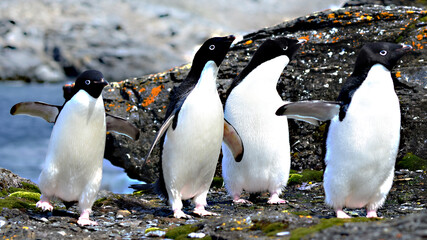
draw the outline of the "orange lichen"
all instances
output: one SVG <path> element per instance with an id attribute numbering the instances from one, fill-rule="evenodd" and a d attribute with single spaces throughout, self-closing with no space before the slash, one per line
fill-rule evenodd
<path id="1" fill-rule="evenodd" d="M 298 39 L 303 39 L 307 41 L 309 41 L 309 36 L 307 35 L 305 36 L 303 36 Z"/>
<path id="2" fill-rule="evenodd" d="M 423 35 L 422 34 L 418 34 L 420 35 L 417 35 L 416 39 L 417 37 L 417 41 L 418 39 L 419 41 L 423 39 Z"/>
<path id="3" fill-rule="evenodd" d="M 401 72 L 399 71 L 397 72 L 396 72 L 395 76 L 398 78 L 402 77 L 401 76 Z"/>
<path id="4" fill-rule="evenodd" d="M 335 14 L 334 13 L 330 13 L 330 15 L 329 13 L 327 17 L 330 19 L 335 18 Z"/>
<path id="5" fill-rule="evenodd" d="M 144 107 L 145 107 L 149 105 L 155 101 L 155 99 L 164 87 L 164 85 L 161 85 L 157 87 L 154 87 L 151 91 L 150 95 L 145 99 L 143 101 L 141 105 Z"/>
<path id="6" fill-rule="evenodd" d="M 138 92 L 140 93 L 145 91 L 146 89 L 145 88 L 141 88 Z"/>
<path id="7" fill-rule="evenodd" d="M 253 40 L 249 40 L 247 41 L 242 45 L 249 45 L 253 43 Z"/>

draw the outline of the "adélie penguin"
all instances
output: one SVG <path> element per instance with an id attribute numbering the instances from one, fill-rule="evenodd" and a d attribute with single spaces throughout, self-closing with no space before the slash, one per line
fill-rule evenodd
<path id="1" fill-rule="evenodd" d="M 382 206 L 393 183 L 395 161 L 398 150 L 400 135 L 401 117 L 398 97 L 395 92 L 391 71 L 399 59 L 412 48 L 410 46 L 384 42 L 376 42 L 363 45 L 356 60 L 354 71 L 344 84 L 337 100 L 340 107 L 338 112 L 334 107 L 325 110 L 324 116 L 333 116 L 328 128 L 325 159 L 326 167 L 324 175 L 324 186 L 326 197 L 325 202 L 335 210 L 337 218 L 350 218 L 343 210 L 344 207 L 353 208 L 367 207 L 367 217 L 377 217 L 377 209 Z M 283 114 L 290 113 L 305 117 L 310 117 L 310 111 L 298 111 L 297 105 L 288 104 L 277 111 Z M 306 110 L 319 102 L 309 102 L 297 103 Z M 294 109 L 288 111 L 286 108 Z"/>
<path id="2" fill-rule="evenodd" d="M 146 162 L 156 142 L 160 142 L 161 149 L 159 178 L 154 186 L 159 194 L 166 198 L 173 211 L 174 217 L 179 218 L 191 218 L 182 211 L 182 200 L 191 199 L 195 205 L 194 213 L 201 216 L 214 214 L 205 210 L 207 194 L 214 175 L 221 148 L 222 138 L 234 151 L 236 160 L 240 159 L 243 153 L 243 147 L 238 136 L 233 127 L 224 121 L 223 108 L 217 91 L 216 80 L 219 67 L 234 40 L 234 36 L 209 38 L 195 54 L 190 71 L 184 81 L 172 91 L 164 122 L 157 135 L 146 157 Z M 131 187 L 138 189 L 138 184 Z"/>
<path id="3" fill-rule="evenodd" d="M 251 203 L 247 200 L 239 198 L 243 190 L 252 193 L 267 191 L 271 194 L 268 203 L 273 204 L 279 204 L 287 202 L 279 197 L 283 187 L 287 184 L 290 168 L 290 153 L 288 125 L 286 116 L 279 116 L 275 115 L 276 110 L 285 103 L 276 90 L 276 85 L 283 70 L 305 40 L 298 40 L 283 37 L 267 40 L 259 47 L 246 67 L 234 80 L 227 94 L 224 113 L 225 118 L 238 132 L 242 140 L 245 152 L 240 162 L 236 162 L 227 144 L 223 145 L 222 171 L 226 189 L 236 203 Z"/>
<path id="4" fill-rule="evenodd" d="M 35 205 L 43 210 L 53 211 L 53 207 L 49 200 L 58 198 L 66 202 L 72 202 L 77 201 L 81 214 L 78 220 L 78 225 L 96 225 L 97 223 L 88 219 L 99 188 L 102 177 L 102 164 L 104 153 L 106 137 L 106 129 L 107 121 L 111 131 L 117 131 L 135 139 L 139 137 L 139 130 L 125 120 L 117 117 L 110 116 L 106 117 L 102 95 L 103 88 L 108 84 L 101 72 L 94 70 L 88 70 L 78 76 L 69 99 L 61 106 L 52 105 L 40 102 L 24 102 L 14 105 L 9 112 L 13 115 L 22 114 L 40 117 L 51 123 L 55 123 L 51 134 L 44 166 L 39 178 L 39 187 L 42 193 L 40 201 Z"/>

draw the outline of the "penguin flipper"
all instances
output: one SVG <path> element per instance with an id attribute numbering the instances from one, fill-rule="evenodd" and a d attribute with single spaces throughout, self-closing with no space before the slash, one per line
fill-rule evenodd
<path id="1" fill-rule="evenodd" d="M 281 116 L 279 115 L 284 115 L 289 118 L 307 122 L 314 125 L 319 125 L 319 121 L 326 121 L 330 120 L 334 117 L 339 114 L 341 104 L 339 102 L 327 101 L 314 100 L 312 101 L 307 101 L 293 102 L 285 104 L 276 111 L 276 115 Z"/>
<path id="2" fill-rule="evenodd" d="M 172 123 L 175 116 L 175 114 L 171 114 L 166 120 L 161 127 L 157 133 L 157 134 L 145 158 L 144 163 L 145 163 L 151 154 L 151 153 L 158 142 L 160 140 L 167 130 Z"/>
<path id="3" fill-rule="evenodd" d="M 106 121 L 107 131 L 112 131 L 126 136 L 136 141 L 139 138 L 140 134 L 139 129 L 134 126 L 134 125 L 130 123 L 125 119 L 115 116 L 108 114 L 106 114 Z"/>
<path id="4" fill-rule="evenodd" d="M 20 114 L 26 115 L 43 118 L 45 120 L 50 123 L 54 123 L 55 122 L 58 115 L 62 108 L 61 106 L 46 104 L 48 103 L 38 102 L 21 102 L 16 104 L 11 108 L 10 113 L 11 115 L 15 115 Z"/>
<path id="5" fill-rule="evenodd" d="M 240 162 L 241 161 L 243 157 L 244 149 L 243 143 L 240 137 L 240 136 L 234 127 L 225 119 L 224 120 L 224 127 L 223 140 L 225 144 L 226 144 L 231 151 L 236 162 Z"/>

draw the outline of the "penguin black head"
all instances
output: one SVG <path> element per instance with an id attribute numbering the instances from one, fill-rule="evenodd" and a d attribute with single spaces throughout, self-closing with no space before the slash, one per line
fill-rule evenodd
<path id="1" fill-rule="evenodd" d="M 102 73 L 98 71 L 94 70 L 87 70 L 78 76 L 75 82 L 74 91 L 77 92 L 81 89 L 85 91 L 92 96 L 92 97 L 97 98 L 101 95 L 103 89 L 107 84 L 108 86 L 108 82 L 104 80 L 104 77 Z"/>
<path id="2" fill-rule="evenodd" d="M 376 64 L 380 64 L 387 68 L 390 72 L 396 64 L 399 59 L 412 48 L 411 46 L 385 42 L 376 42 L 374 43 L 368 43 L 363 46 L 360 51 L 355 65 L 355 72 L 361 71 L 365 71 L 369 70 L 372 66 Z"/>
<path id="3" fill-rule="evenodd" d="M 230 46 L 236 37 L 232 35 L 224 37 L 217 37 L 211 38 L 204 42 L 195 55 L 189 75 L 190 76 L 199 77 L 203 69 L 208 61 L 214 61 L 217 66 L 219 66 L 225 57 L 225 56 L 228 51 Z"/>

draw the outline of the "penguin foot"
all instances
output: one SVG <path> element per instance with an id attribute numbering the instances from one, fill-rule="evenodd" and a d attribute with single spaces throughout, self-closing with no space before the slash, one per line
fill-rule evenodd
<path id="1" fill-rule="evenodd" d="M 217 216 L 218 214 L 211 212 L 208 211 L 203 208 L 205 207 L 196 207 L 193 212 L 194 213 L 200 216 Z"/>
<path id="2" fill-rule="evenodd" d="M 88 218 L 80 217 L 77 222 L 79 226 L 95 226 L 99 224 L 95 221 L 93 221 Z"/>
<path id="3" fill-rule="evenodd" d="M 251 201 L 239 198 L 235 199 L 233 199 L 233 203 L 238 204 L 243 204 L 252 205 L 253 203 Z"/>
<path id="4" fill-rule="evenodd" d="M 270 204 L 286 204 L 287 202 L 286 200 L 279 198 L 279 194 L 278 193 L 275 193 L 271 194 L 271 195 L 267 203 Z"/>
<path id="5" fill-rule="evenodd" d="M 179 219 L 182 218 L 186 219 L 190 219 L 193 217 L 191 216 L 186 214 L 181 210 L 174 210 L 174 217 Z"/>
<path id="6" fill-rule="evenodd" d="M 37 208 L 41 208 L 44 211 L 51 211 L 53 210 L 53 206 L 47 201 L 45 201 L 41 200 L 37 202 L 36 205 Z"/>
<path id="7" fill-rule="evenodd" d="M 376 211 L 377 210 L 368 210 L 367 212 L 367 216 L 365 217 L 370 218 L 378 218 Z"/>
<path id="8" fill-rule="evenodd" d="M 337 218 L 351 218 L 350 216 L 346 214 L 343 210 L 336 210 L 336 214 Z"/>

